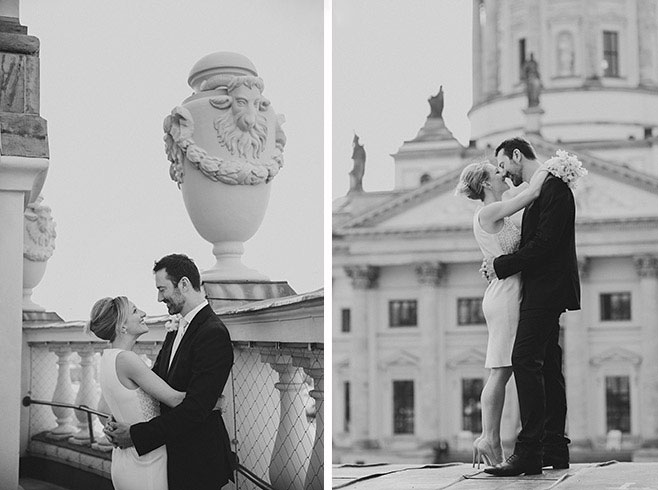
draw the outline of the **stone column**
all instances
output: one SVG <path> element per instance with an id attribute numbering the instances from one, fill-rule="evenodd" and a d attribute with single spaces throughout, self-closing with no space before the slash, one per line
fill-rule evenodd
<path id="1" fill-rule="evenodd" d="M 81 376 L 79 388 L 75 401 L 76 406 L 84 405 L 90 408 L 96 408 L 98 403 L 99 395 L 93 376 L 94 367 L 93 362 L 93 357 L 97 350 L 90 344 L 86 344 L 76 348 L 76 350 L 81 359 Z M 90 443 L 89 428 L 89 421 L 87 413 L 76 409 L 75 414 L 78 421 L 78 431 L 74 436 L 69 439 L 69 442 L 81 445 L 86 445 Z"/>
<path id="2" fill-rule="evenodd" d="M 418 423 L 417 432 L 422 439 L 428 441 L 434 441 L 440 437 L 439 426 L 440 409 L 439 382 L 445 375 L 442 368 L 444 365 L 443 360 L 438 357 L 439 344 L 441 340 L 439 334 L 442 330 L 438 317 L 437 306 L 437 289 L 445 275 L 446 265 L 440 262 L 424 262 L 416 265 L 415 270 L 420 286 L 418 317 L 421 336 L 420 369 L 420 378 L 417 398 L 418 410 Z"/>
<path id="3" fill-rule="evenodd" d="M 584 65 L 585 73 L 585 84 L 589 86 L 600 86 L 601 68 L 600 64 L 602 57 L 600 50 L 598 39 L 599 34 L 596 11 L 597 7 L 596 2 L 586 2 L 585 7 L 585 28 L 584 32 L 585 38 L 585 61 Z"/>
<path id="4" fill-rule="evenodd" d="M 344 269 L 352 280 L 353 294 L 353 309 L 352 336 L 350 361 L 351 405 L 350 409 L 352 416 L 350 431 L 353 445 L 362 447 L 370 444 L 371 435 L 369 424 L 369 419 L 376 416 L 376 407 L 370 406 L 370 390 L 375 387 L 369 387 L 369 360 L 367 354 L 369 350 L 368 339 L 368 290 L 376 287 L 380 268 L 371 266 L 349 266 Z"/>
<path id="5" fill-rule="evenodd" d="M 498 17 L 500 6 L 498 0 L 485 0 L 486 16 L 486 21 L 484 37 L 485 41 L 485 51 L 486 49 L 484 70 L 485 78 L 485 98 L 491 98 L 499 93 L 499 69 L 500 51 L 498 33 Z"/>
<path id="6" fill-rule="evenodd" d="M 653 0 L 637 0 L 637 25 L 639 60 L 639 81 L 640 85 L 645 86 L 655 87 L 657 83 L 656 68 L 657 44 L 658 46 L 657 35 L 658 26 L 656 24 L 656 2 Z"/>
<path id="7" fill-rule="evenodd" d="M 71 381 L 70 372 L 71 356 L 72 352 L 69 344 L 62 344 L 51 348 L 50 351 L 54 352 L 58 358 L 57 364 L 58 368 L 57 382 L 52 397 L 53 402 L 72 404 L 74 401 L 74 392 Z M 48 437 L 57 440 L 66 439 L 72 435 L 77 429 L 71 424 L 73 419 L 74 413 L 73 409 L 61 407 L 51 407 L 56 419 L 57 427 L 49 432 Z"/>
<path id="8" fill-rule="evenodd" d="M 587 328 L 582 310 L 564 313 L 565 322 L 563 351 L 565 371 L 567 402 L 567 419 L 568 423 L 567 428 L 568 436 L 574 441 L 584 441 L 589 439 L 587 421 L 591 413 L 588 406 L 589 364 L 589 346 Z M 590 265 L 590 259 L 586 257 L 581 257 L 578 262 L 581 286 L 586 283 Z"/>
<path id="9" fill-rule="evenodd" d="M 300 470 L 301 465 L 306 464 L 313 445 L 311 434 L 300 425 L 307 422 L 301 418 L 306 412 L 305 400 L 300 396 L 305 379 L 303 370 L 293 366 L 291 356 L 274 353 L 263 357 L 279 375 L 279 382 L 274 385 L 280 391 L 280 419 L 273 448 L 269 471 L 270 481 L 274 488 L 284 488 L 294 490 L 303 490 L 306 471 Z"/>
<path id="10" fill-rule="evenodd" d="M 0 256 L 2 260 L 2 279 L 0 287 L 0 338 L 0 357 L 3 361 L 3 372 L 0 378 L 0 413 L 2 413 L 3 429 L 0 433 L 0 488 L 14 489 L 18 487 L 21 415 L 27 417 L 30 412 L 26 407 L 21 414 L 21 361 L 23 257 L 23 215 L 26 205 L 34 201 L 41 190 L 48 166 L 48 149 L 45 120 L 39 117 L 39 42 L 37 38 L 27 35 L 27 28 L 19 24 L 19 0 L 9 0 L 0 4 Z"/>
<path id="11" fill-rule="evenodd" d="M 643 255 L 633 258 L 640 281 L 640 307 L 641 315 L 640 322 L 642 326 L 642 360 L 640 380 L 640 435 L 645 439 L 658 440 L 658 311 L 658 255 Z"/>

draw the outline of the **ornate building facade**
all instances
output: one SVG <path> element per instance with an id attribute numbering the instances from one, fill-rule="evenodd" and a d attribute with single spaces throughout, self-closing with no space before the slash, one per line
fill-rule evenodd
<path id="1" fill-rule="evenodd" d="M 366 192 L 353 187 L 344 198 L 335 199 L 333 213 L 333 436 L 335 448 L 384 447 L 424 448 L 443 440 L 457 448 L 480 430 L 479 394 L 488 374 L 484 367 L 487 333 L 480 304 L 486 285 L 478 271 L 482 257 L 472 233 L 472 217 L 479 204 L 452 194 L 463 166 L 492 152 L 505 137 L 525 134 L 544 161 L 561 148 L 577 154 L 590 173 L 575 190 L 577 209 L 577 250 L 581 266 L 582 310 L 561 315 L 568 402 L 568 434 L 575 446 L 602 448 L 610 431 L 621 431 L 621 446 L 631 449 L 658 439 L 658 136 L 658 0 L 473 0 L 473 79 L 472 136 L 468 148 L 456 141 L 442 119 L 443 91 L 429 101 L 433 110 L 414 140 L 405 141 L 394 156 L 395 189 L 385 192 Z M 503 419 L 503 437 L 510 442 L 516 436 L 518 420 L 515 388 L 510 382 Z M 532 54 L 540 84 L 531 86 L 528 65 Z"/>

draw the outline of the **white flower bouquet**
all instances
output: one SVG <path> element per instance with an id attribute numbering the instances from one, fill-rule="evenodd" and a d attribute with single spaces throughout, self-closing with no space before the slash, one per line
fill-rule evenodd
<path id="1" fill-rule="evenodd" d="M 179 323 L 182 317 L 180 314 L 178 314 L 170 316 L 168 321 L 166 321 L 164 327 L 165 327 L 165 331 L 168 332 L 177 331 L 179 327 Z"/>
<path id="2" fill-rule="evenodd" d="M 556 155 L 546 161 L 542 167 L 552 174 L 564 181 L 572 189 L 576 187 L 576 182 L 589 173 L 582 165 L 579 159 L 573 154 L 567 152 L 567 151 L 561 149 L 556 151 Z"/>

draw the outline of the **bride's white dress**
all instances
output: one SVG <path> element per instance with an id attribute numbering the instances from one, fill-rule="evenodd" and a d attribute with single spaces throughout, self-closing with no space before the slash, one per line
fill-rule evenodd
<path id="1" fill-rule="evenodd" d="M 123 350 L 117 349 L 105 349 L 102 354 L 100 365 L 100 384 L 103 395 L 111 412 L 117 421 L 132 424 L 147 421 L 159 414 L 159 403 L 141 389 L 130 389 L 123 386 L 119 380 L 116 370 L 116 357 Z M 142 456 L 138 455 L 134 447 L 124 449 L 114 448 L 112 454 L 111 472 L 112 482 L 116 490 L 167 490 L 167 455 L 165 446 L 162 446 Z"/>
<path id="2" fill-rule="evenodd" d="M 511 366 L 511 356 L 518 324 L 521 295 L 520 273 L 504 279 L 494 279 L 487 288 L 484 294 L 482 306 L 488 329 L 488 343 L 485 364 L 486 368 L 502 367 Z M 479 221 L 479 214 L 482 208 L 474 214 L 473 228 L 475 239 L 485 257 L 494 258 L 501 255 L 515 252 L 519 246 L 521 235 L 519 228 L 506 216 L 502 229 L 496 234 L 489 233 L 482 228 Z"/>

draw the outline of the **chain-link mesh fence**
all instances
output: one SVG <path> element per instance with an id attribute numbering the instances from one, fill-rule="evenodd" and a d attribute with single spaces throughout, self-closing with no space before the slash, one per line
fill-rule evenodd
<path id="1" fill-rule="evenodd" d="M 247 347 L 238 344 L 234 345 L 234 366 L 224 392 L 225 403 L 223 416 L 241 466 L 254 478 L 278 489 L 301 490 L 309 480 L 323 481 L 319 465 L 310 465 L 311 458 L 322 462 L 323 454 L 312 455 L 316 436 L 316 400 L 309 394 L 314 388 L 313 379 L 300 367 L 296 367 L 293 362 L 295 356 L 304 356 L 304 350 L 283 350 L 273 347 Z M 78 392 L 83 379 L 81 359 L 76 350 L 90 349 L 89 343 L 34 343 L 30 347 L 31 372 L 29 390 L 32 399 L 76 404 Z M 29 438 L 49 430 L 48 437 L 60 435 L 62 440 L 72 436 L 80 429 L 79 419 L 73 409 L 32 404 L 29 408 Z M 87 381 L 97 393 L 94 406 L 89 407 L 96 409 L 100 394 L 98 375 L 100 352 L 91 355 Z M 154 359 L 160 347 L 159 343 L 139 346 L 135 349 L 149 365 L 149 358 Z M 238 472 L 236 489 L 251 490 L 260 487 Z M 98 437 L 102 437 L 102 425 L 94 415 L 94 432 Z M 94 348 L 99 351 L 105 346 L 100 344 Z"/>

